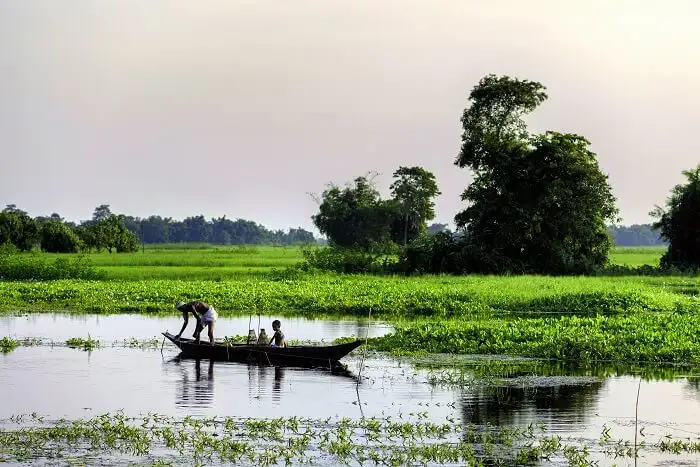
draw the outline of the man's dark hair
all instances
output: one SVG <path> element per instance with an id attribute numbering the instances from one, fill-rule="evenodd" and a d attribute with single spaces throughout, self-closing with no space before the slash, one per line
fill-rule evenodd
<path id="1" fill-rule="evenodd" d="M 272 323 L 273 328 L 276 325 L 281 325 L 281 322 L 278 320 L 274 320 Z"/>

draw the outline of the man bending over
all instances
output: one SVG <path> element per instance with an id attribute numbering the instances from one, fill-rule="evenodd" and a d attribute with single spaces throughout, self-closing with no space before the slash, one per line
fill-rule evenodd
<path id="1" fill-rule="evenodd" d="M 206 302 L 195 300 L 188 303 L 178 301 L 175 307 L 182 312 L 184 322 L 180 332 L 175 338 L 180 338 L 188 324 L 188 317 L 191 312 L 197 321 L 196 328 L 193 336 L 198 344 L 200 341 L 200 335 L 204 327 L 208 326 L 208 334 L 210 343 L 214 344 L 214 325 L 218 316 L 216 310 Z"/>

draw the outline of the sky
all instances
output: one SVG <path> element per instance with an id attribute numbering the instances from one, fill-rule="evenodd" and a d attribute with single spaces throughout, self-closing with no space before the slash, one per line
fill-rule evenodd
<path id="1" fill-rule="evenodd" d="M 435 173 L 442 195 L 437 199 L 435 222 L 450 223 L 463 206 L 459 196 L 471 179 L 468 171 L 453 165 L 460 146 L 461 119 L 471 89 L 488 73 L 538 81 L 546 85 L 549 99 L 528 118 L 532 132 L 551 130 L 581 134 L 590 141 L 617 197 L 623 224 L 650 222 L 648 211 L 664 203 L 673 186 L 684 181 L 681 172 L 700 163 L 694 135 L 700 126 L 700 56 L 699 1 L 659 1 L 453 0 L 196 0 L 61 0 L 0 0 L 0 205 L 13 203 L 35 216 L 57 212 L 68 220 L 89 219 L 96 205 L 109 204 L 113 211 L 142 217 L 154 214 L 180 219 L 192 215 L 250 219 L 272 228 L 302 227 L 314 231 L 311 219 L 318 207 L 311 194 L 320 194 L 329 182 L 341 185 L 372 170 L 379 173 L 376 182 L 387 197 L 392 172 L 401 165 L 420 165 Z"/>

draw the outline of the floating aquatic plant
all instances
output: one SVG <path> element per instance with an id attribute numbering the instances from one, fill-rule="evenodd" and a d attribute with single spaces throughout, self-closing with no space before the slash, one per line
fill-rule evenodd
<path id="1" fill-rule="evenodd" d="M 332 417 L 321 419 L 294 417 L 263 419 L 228 417 L 199 418 L 188 416 L 181 419 L 155 414 L 133 417 L 118 412 L 102 414 L 90 419 L 61 420 L 47 420 L 37 414 L 15 416 L 5 422 L 0 430 L 0 458 L 9 461 L 36 461 L 61 458 L 79 461 L 99 455 L 103 462 L 132 464 L 148 460 L 158 465 L 210 465 L 214 463 L 229 463 L 263 465 L 318 463 L 324 461 L 336 464 L 367 464 L 397 465 L 418 464 L 519 465 L 557 458 L 566 460 L 569 465 L 590 465 L 592 454 L 613 457 L 633 457 L 636 449 L 637 454 L 649 451 L 674 455 L 698 453 L 700 443 L 693 440 L 679 440 L 666 436 L 656 443 L 640 443 L 632 450 L 628 441 L 613 440 L 606 426 L 603 431 L 597 453 L 591 452 L 593 444 L 547 435 L 543 425 L 530 425 L 520 428 L 509 428 L 486 425 L 464 425 L 456 423 L 435 423 L 419 419 L 395 420 L 390 417 L 357 419 Z"/>

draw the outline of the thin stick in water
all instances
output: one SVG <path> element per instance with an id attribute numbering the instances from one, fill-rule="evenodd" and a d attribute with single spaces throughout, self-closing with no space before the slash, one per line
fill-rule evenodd
<path id="1" fill-rule="evenodd" d="M 641 384 L 641 376 L 639 380 L 635 408 L 635 428 L 634 445 L 635 463 L 635 467 L 637 464 L 637 444 L 638 422 L 638 414 L 639 396 Z"/>
<path id="2" fill-rule="evenodd" d="M 366 329 L 365 347 L 363 350 L 363 352 L 360 363 L 360 368 L 358 372 L 357 384 L 355 385 L 359 386 L 359 382 L 360 384 L 362 370 L 364 366 L 364 362 L 366 355 L 368 340 L 369 328 L 372 322 L 368 322 L 367 331 Z M 371 308 L 370 306 L 368 317 L 368 321 L 371 321 Z"/>

